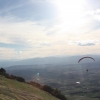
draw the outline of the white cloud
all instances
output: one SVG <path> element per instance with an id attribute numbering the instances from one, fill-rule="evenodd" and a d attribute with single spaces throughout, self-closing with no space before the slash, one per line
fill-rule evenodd
<path id="1" fill-rule="evenodd" d="M 81 46 L 89 46 L 96 45 L 100 44 L 100 41 L 98 40 L 67 40 L 65 41 L 69 44 L 75 44 Z"/>
<path id="2" fill-rule="evenodd" d="M 14 50 L 15 49 L 5 48 L 0 48 L 0 59 L 15 59 L 18 55 L 16 57 L 16 54 Z"/>
<path id="3" fill-rule="evenodd" d="M 77 48 L 77 46 L 80 42 L 81 44 L 82 45 L 90 43 L 94 43 L 96 46 L 99 42 L 99 38 L 98 40 L 95 40 L 100 36 L 95 37 L 95 35 L 98 35 L 93 33 L 94 35 L 85 34 L 85 36 L 82 34 L 86 31 L 89 30 L 90 27 L 86 29 L 84 28 L 79 31 L 71 30 L 72 31 L 61 32 L 59 25 L 54 25 L 51 27 L 46 28 L 47 22 L 46 25 L 42 24 L 40 25 L 39 23 L 30 21 L 24 21 L 18 22 L 20 21 L 14 21 L 14 17 L 13 16 L 13 20 L 8 18 L 3 21 L 0 22 L 0 42 L 7 43 L 17 44 L 21 44 L 27 47 L 23 49 L 14 50 L 16 49 L 11 49 L 9 48 L 8 52 L 6 47 L 5 52 L 1 52 L 5 55 L 1 55 L 3 56 L 1 57 L 6 58 L 5 53 L 6 51 L 6 53 L 8 56 L 7 58 L 13 58 L 20 59 L 36 57 L 42 56 L 41 57 L 49 56 L 60 55 L 74 54 L 78 54 L 77 50 L 79 46 Z M 47 35 L 47 33 L 54 31 L 52 30 L 57 30 L 54 34 L 50 35 Z M 71 40 L 66 41 L 68 42 L 67 43 L 72 44 L 73 44 L 73 46 L 69 45 L 68 44 L 67 46 L 65 42 L 66 38 Z M 88 50 L 83 50 L 85 51 L 80 50 L 80 54 L 81 52 L 81 51 L 85 53 L 87 52 L 88 54 Z M 80 38 L 80 37 L 82 38 L 83 37 L 82 41 Z M 86 39 L 86 37 L 89 38 L 91 39 Z M 82 32 L 80 31 L 85 30 Z M 78 40 L 80 41 L 77 41 Z"/>
<path id="4" fill-rule="evenodd" d="M 93 16 L 93 19 L 100 21 L 100 9 L 95 9 L 97 10 L 89 10 L 86 12 L 88 16 L 89 14 L 92 18 Z"/>
<path id="5" fill-rule="evenodd" d="M 22 22 L 13 22 L 11 23 L 7 21 L 8 22 L 1 22 L 0 25 L 0 42 L 10 43 L 14 43 L 19 44 L 19 43 L 27 45 L 30 41 L 29 40 L 37 41 L 44 38 L 45 36 L 45 31 L 44 33 L 45 26 L 40 26 L 36 24 L 38 23 L 28 21 Z"/>
<path id="6" fill-rule="evenodd" d="M 78 43 L 79 46 L 92 46 L 96 44 L 93 43 Z"/>

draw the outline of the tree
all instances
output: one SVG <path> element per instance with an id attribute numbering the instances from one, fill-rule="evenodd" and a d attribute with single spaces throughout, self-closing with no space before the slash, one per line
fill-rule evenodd
<path id="1" fill-rule="evenodd" d="M 25 82 L 25 79 L 21 77 L 17 76 L 16 79 L 16 80 L 21 82 Z"/>
<path id="2" fill-rule="evenodd" d="M 54 90 L 54 89 L 47 85 L 44 85 L 43 88 L 43 90 L 52 94 L 52 93 Z"/>
<path id="3" fill-rule="evenodd" d="M 1 75 L 5 75 L 6 74 L 6 70 L 4 68 L 0 68 L 0 73 Z"/>
<path id="4" fill-rule="evenodd" d="M 61 91 L 56 88 L 53 93 L 54 96 L 62 100 L 67 100 L 67 99 L 61 92 Z"/>
<path id="5" fill-rule="evenodd" d="M 56 88 L 53 93 L 55 96 L 61 93 L 61 91 Z"/>
<path id="6" fill-rule="evenodd" d="M 44 91 L 48 92 L 54 96 L 60 99 L 61 100 L 68 100 L 61 92 L 61 91 L 56 88 L 57 89 L 54 89 L 47 85 L 44 85 L 43 88 Z"/>

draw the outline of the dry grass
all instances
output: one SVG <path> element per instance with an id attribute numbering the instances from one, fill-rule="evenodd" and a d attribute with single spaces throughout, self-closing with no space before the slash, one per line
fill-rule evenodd
<path id="1" fill-rule="evenodd" d="M 39 89 L 28 84 L 22 83 L 14 80 L 6 79 L 5 77 L 1 76 L 0 77 L 0 100 L 60 100 L 47 93 Z"/>

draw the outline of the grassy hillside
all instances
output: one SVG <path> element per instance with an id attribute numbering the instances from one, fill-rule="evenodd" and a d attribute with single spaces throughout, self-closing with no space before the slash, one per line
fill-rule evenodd
<path id="1" fill-rule="evenodd" d="M 3 76 L 0 75 L 0 100 L 60 100 L 54 97 L 48 93 L 37 88 L 32 86 L 32 85 L 27 84 L 20 82 L 19 82 L 15 80 L 8 79 Z"/>

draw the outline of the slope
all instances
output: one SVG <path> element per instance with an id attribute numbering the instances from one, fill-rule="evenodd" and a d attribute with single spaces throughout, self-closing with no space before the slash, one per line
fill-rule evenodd
<path id="1" fill-rule="evenodd" d="M 28 84 L 27 84 L 20 82 L 19 82 L 15 80 L 8 79 L 3 76 L 0 75 L 0 100 L 60 100 L 54 97 L 48 93 L 41 90 Z"/>

